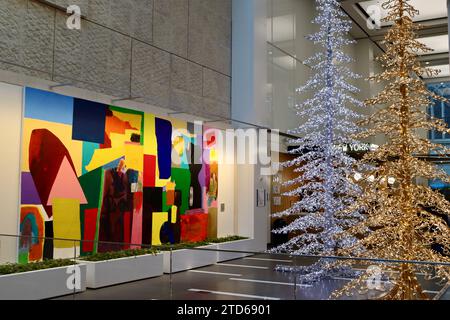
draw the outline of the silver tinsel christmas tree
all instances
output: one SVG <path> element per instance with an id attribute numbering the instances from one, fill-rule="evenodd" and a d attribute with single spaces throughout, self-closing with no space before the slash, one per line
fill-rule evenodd
<path id="1" fill-rule="evenodd" d="M 283 183 L 284 187 L 289 187 L 291 191 L 284 193 L 283 196 L 298 197 L 297 201 L 288 209 L 273 215 L 275 217 L 295 216 L 296 220 L 282 228 L 273 230 L 274 233 L 293 233 L 294 235 L 289 241 L 271 250 L 274 253 L 289 253 L 295 255 L 311 255 L 334 256 L 338 249 L 350 246 L 356 239 L 351 237 L 336 240 L 334 236 L 361 220 L 363 216 L 357 212 L 343 215 L 342 210 L 350 205 L 361 192 L 354 179 L 358 163 L 346 153 L 345 146 L 358 143 L 349 136 L 359 132 L 355 122 L 361 117 L 357 113 L 351 110 L 350 106 L 362 107 L 363 103 L 357 100 L 354 95 L 359 90 L 347 81 L 360 78 L 346 66 L 353 61 L 342 49 L 354 42 L 346 38 L 351 28 L 351 23 L 342 11 L 337 0 L 316 0 L 318 15 L 312 22 L 320 26 L 320 31 L 307 37 L 322 49 L 304 63 L 312 67 L 313 75 L 305 85 L 297 90 L 299 94 L 312 91 L 312 97 L 297 105 L 297 114 L 302 124 L 289 132 L 302 138 L 290 142 L 297 147 L 291 153 L 298 155 L 295 159 L 281 165 L 285 167 L 295 167 L 294 172 L 299 175 L 294 179 Z M 310 267 L 277 266 L 278 271 L 295 272 L 300 274 L 300 281 L 309 282 L 318 280 L 350 270 L 341 266 L 331 259 L 321 259 Z"/>

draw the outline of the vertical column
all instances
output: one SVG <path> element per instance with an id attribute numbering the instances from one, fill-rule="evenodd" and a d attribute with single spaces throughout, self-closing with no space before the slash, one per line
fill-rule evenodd
<path id="1" fill-rule="evenodd" d="M 21 128 L 23 101 L 23 88 L 20 86 L 12 85 L 0 82 L 0 125 L 2 129 L 2 134 L 0 137 L 0 144 L 2 152 L 0 159 L 1 170 L 0 175 L 1 182 L 0 186 L 0 190 L 2 201 L 2 208 L 0 211 L 0 234 L 19 235 L 20 199 L 20 168 Z M 17 262 L 18 244 L 18 239 L 0 236 L 0 264 L 8 262 L 12 263 Z"/>
<path id="2" fill-rule="evenodd" d="M 448 34 L 450 35 L 450 0 L 447 0 L 447 4 L 448 20 L 448 28 L 449 32 Z M 450 37 L 449 38 L 449 46 L 450 44 Z M 450 60 L 450 53 L 449 55 L 449 62 Z"/>
<path id="3" fill-rule="evenodd" d="M 266 95 L 267 69 L 267 38 L 267 0 L 233 0 L 232 61 L 232 118 L 234 119 L 264 126 L 270 126 L 270 116 L 265 99 Z M 268 240 L 267 233 L 268 227 L 269 203 L 264 207 L 256 207 L 256 190 L 265 188 L 269 192 L 267 178 L 260 175 L 260 165 L 245 164 L 247 165 L 237 165 L 236 170 L 235 196 L 236 228 L 239 235 L 255 238 L 255 250 L 265 250 Z"/>

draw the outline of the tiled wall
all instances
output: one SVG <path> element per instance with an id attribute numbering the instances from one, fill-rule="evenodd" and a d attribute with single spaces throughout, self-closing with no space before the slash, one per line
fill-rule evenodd
<path id="1" fill-rule="evenodd" d="M 63 83 L 71 82 L 80 87 L 118 97 L 143 97 L 137 100 L 161 107 L 196 114 L 209 114 L 230 117 L 231 47 L 231 0 L 0 0 L 0 69 L 13 71 Z M 83 18 L 81 30 L 69 30 L 66 26 L 67 15 L 63 9 L 72 3 L 80 6 Z"/>

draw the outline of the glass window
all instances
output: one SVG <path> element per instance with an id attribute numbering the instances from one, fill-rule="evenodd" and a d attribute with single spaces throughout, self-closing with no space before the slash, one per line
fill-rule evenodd
<path id="1" fill-rule="evenodd" d="M 437 100 L 434 100 L 428 110 L 429 114 L 434 118 L 443 119 L 447 124 L 450 128 L 450 106 L 449 102 L 445 102 Z M 439 83 L 432 83 L 428 84 L 428 89 L 433 92 L 447 99 L 450 99 L 450 82 L 443 82 Z M 450 140 L 450 135 L 448 134 L 435 131 L 431 131 L 429 134 L 429 138 L 438 142 L 443 143 L 448 143 L 444 140 Z"/>
<path id="2" fill-rule="evenodd" d="M 434 99 L 428 109 L 429 115 L 435 118 L 442 119 L 446 122 L 448 127 L 450 127 L 450 103 L 437 100 Z M 447 99 L 450 99 L 450 82 L 443 82 L 439 83 L 431 83 L 427 85 L 428 89 L 433 92 Z M 430 131 L 428 134 L 429 139 L 433 142 L 450 146 L 450 136 L 448 133 L 444 133 L 436 131 Z M 445 195 L 449 195 L 450 185 L 443 182 L 439 180 L 434 180 L 429 183 L 432 188 L 439 190 Z M 438 164 L 440 168 L 444 170 L 448 174 L 450 174 L 450 164 L 444 162 L 447 161 L 443 161 Z"/>
<path id="3" fill-rule="evenodd" d="M 304 60 L 313 54 L 314 50 L 312 43 L 304 38 L 307 35 L 314 32 L 314 27 L 311 23 L 315 14 L 314 6 L 310 2 L 293 0 L 268 0 L 267 37 L 267 57 L 268 61 L 267 102 L 272 118 L 272 128 L 285 132 L 297 128 L 301 120 L 296 116 L 295 105 L 308 97 L 296 94 L 296 88 L 305 84 L 311 74 L 311 68 L 303 64 Z"/>

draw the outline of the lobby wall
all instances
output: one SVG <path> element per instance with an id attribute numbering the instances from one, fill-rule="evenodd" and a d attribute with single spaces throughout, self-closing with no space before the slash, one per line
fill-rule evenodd
<path id="1" fill-rule="evenodd" d="M 4 150 L 8 150 L 8 156 L 2 159 L 5 170 L 1 173 L 9 184 L 2 184 L 8 202 L 0 214 L 6 223 L 0 224 L 0 233 L 18 234 L 19 190 L 19 145 L 21 128 L 22 88 L 28 86 L 107 104 L 114 104 L 163 116 L 178 112 L 181 119 L 189 121 L 227 118 L 231 117 L 231 0 L 17 0 L 0 0 L 0 80 L 17 86 L 1 83 L 2 122 L 10 129 L 7 136 L 2 137 L 1 145 Z M 235 168 L 227 165 L 219 171 L 219 189 L 223 191 L 219 196 L 219 205 L 224 204 L 223 213 L 219 207 L 218 220 L 218 236 L 237 234 L 234 196 Z M 74 4 L 81 7 L 81 30 L 69 30 L 66 25 L 67 18 L 66 7 Z M 13 261 L 16 254 L 17 243 L 8 243 Z M 4 240 L 0 252 L 3 257 L 6 246 Z M 115 103 L 113 99 L 132 98 Z M 60 83 L 68 86 L 51 87 Z M 12 97 L 20 91 L 19 97 Z"/>
<path id="2" fill-rule="evenodd" d="M 0 0 L 0 69 L 59 83 L 69 83 L 73 86 L 120 98 L 139 97 L 136 101 L 159 107 L 192 114 L 230 117 L 231 45 L 231 0 L 27 0 Z M 80 5 L 82 15 L 81 30 L 69 30 L 66 25 L 68 15 L 65 10 L 70 3 Z"/>
<path id="3" fill-rule="evenodd" d="M 0 83 L 0 126 L 2 129 L 2 134 L 0 137 L 0 146 L 2 150 L 2 155 L 0 158 L 0 177 L 2 182 L 0 188 L 2 203 L 2 208 L 0 211 L 0 234 L 10 234 L 14 235 L 18 234 L 19 200 L 20 149 L 22 113 L 22 102 L 23 92 L 22 87 L 8 84 Z M 5 237 L 0 236 L 0 262 L 16 261 L 17 251 L 17 242 L 15 238 Z"/>
<path id="4" fill-rule="evenodd" d="M 5 198 L 3 200 L 3 209 L 0 213 L 0 217 L 3 221 L 0 225 L 0 234 L 15 235 L 19 234 L 20 190 L 20 177 L 21 149 L 23 149 L 21 142 L 22 138 L 21 134 L 23 126 L 23 93 L 24 87 L 0 82 L 0 95 L 2 98 L 0 101 L 0 119 L 2 127 L 5 131 L 0 140 L 0 145 L 4 151 L 4 155 L 1 160 L 2 168 L 2 179 L 9 183 L 2 183 L 0 187 Z M 217 236 L 222 237 L 237 234 L 239 230 L 235 225 L 236 221 L 235 204 L 234 198 L 235 194 L 235 166 L 231 164 L 219 164 L 218 195 Z M 18 243 L 14 237 L 0 237 L 0 263 L 17 261 Z M 81 94 L 75 90 L 77 97 L 85 97 L 97 102 L 101 102 L 102 100 L 89 95 L 85 95 Z M 219 149 L 218 152 L 220 154 L 224 151 Z M 184 123 L 181 119 L 180 123 Z"/>

